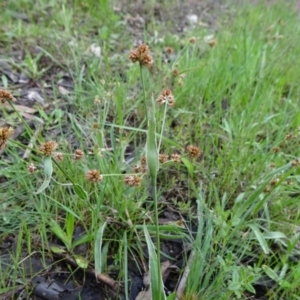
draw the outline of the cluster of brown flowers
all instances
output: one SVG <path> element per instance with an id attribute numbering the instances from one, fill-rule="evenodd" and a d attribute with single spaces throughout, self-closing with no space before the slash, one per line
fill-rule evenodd
<path id="1" fill-rule="evenodd" d="M 139 177 L 135 175 L 126 175 L 124 178 L 124 182 L 126 185 L 133 186 L 140 186 L 142 181 L 142 178 Z"/>
<path id="2" fill-rule="evenodd" d="M 29 173 L 33 173 L 37 171 L 37 167 L 32 163 L 31 163 L 27 165 L 27 169 Z"/>
<path id="3" fill-rule="evenodd" d="M 6 145 L 9 138 L 13 135 L 14 131 L 15 130 L 11 127 L 7 126 L 5 127 L 1 127 L 0 130 L 0 150 L 5 148 Z M 8 91 L 3 89 L 0 89 L 0 103 L 4 103 L 3 104 L 6 102 L 14 101 L 15 99 L 12 94 Z"/>
<path id="4" fill-rule="evenodd" d="M 141 162 L 133 167 L 133 171 L 136 173 L 147 173 L 148 168 L 147 163 L 146 156 L 142 156 L 140 160 L 140 161 Z"/>
<path id="5" fill-rule="evenodd" d="M 168 88 L 166 89 L 164 89 L 161 93 L 157 100 L 158 103 L 161 104 L 167 103 L 167 105 L 172 106 L 174 105 L 175 101 L 174 97 L 170 89 Z"/>
<path id="6" fill-rule="evenodd" d="M 179 76 L 180 73 L 178 69 L 177 68 L 173 68 L 175 69 L 172 69 L 172 75 L 175 77 Z"/>
<path id="7" fill-rule="evenodd" d="M 215 47 L 217 43 L 216 39 L 213 39 L 208 42 L 208 43 L 211 48 L 214 48 Z"/>
<path id="8" fill-rule="evenodd" d="M 169 161 L 172 161 L 176 163 L 180 163 L 181 161 L 181 155 L 179 154 L 173 154 L 169 156 L 169 155 L 162 153 L 160 154 L 159 155 L 159 163 L 162 164 L 163 164 Z M 144 155 L 140 160 L 139 164 L 136 164 L 133 168 L 134 173 L 147 173 L 148 168 L 147 165 L 146 157 Z"/>
<path id="9" fill-rule="evenodd" d="M 81 160 L 84 156 L 84 152 L 80 149 L 76 149 L 74 152 L 73 157 L 74 160 Z"/>
<path id="10" fill-rule="evenodd" d="M 153 64 L 153 59 L 150 53 L 149 48 L 146 44 L 141 44 L 134 50 L 130 51 L 129 58 L 133 63 L 138 62 L 140 63 L 140 65 L 150 68 Z"/>
<path id="11" fill-rule="evenodd" d="M 294 135 L 292 133 L 288 133 L 285 137 L 286 142 L 287 141 L 291 141 L 290 140 L 294 139 Z"/>
<path id="12" fill-rule="evenodd" d="M 55 152 L 54 155 L 54 159 L 59 162 L 63 161 L 63 153 L 59 152 Z"/>
<path id="13" fill-rule="evenodd" d="M 192 157 L 193 159 L 199 157 L 201 154 L 201 152 L 199 148 L 193 145 L 189 145 L 188 147 L 187 145 L 187 151 L 191 159 Z"/>
<path id="14" fill-rule="evenodd" d="M 183 81 L 186 76 L 186 74 L 184 73 L 180 73 L 178 69 L 176 68 L 174 68 L 171 73 L 172 73 L 173 78 L 174 77 L 178 77 L 178 78 L 177 82 L 178 86 L 182 86 L 183 85 Z"/>
<path id="15" fill-rule="evenodd" d="M 274 151 L 272 152 L 276 154 L 280 152 L 280 148 L 279 147 L 275 147 L 271 150 Z"/>
<path id="16" fill-rule="evenodd" d="M 7 101 L 14 101 L 15 99 L 12 94 L 8 91 L 1 89 L 0 90 L 0 101 L 1 103 L 5 103 Z"/>
<path id="17" fill-rule="evenodd" d="M 189 41 L 191 44 L 195 44 L 196 42 L 196 38 L 195 37 L 191 37 L 189 40 Z"/>
<path id="18" fill-rule="evenodd" d="M 175 162 L 176 163 L 181 163 L 181 155 L 179 154 L 175 154 L 177 153 L 173 154 L 170 156 L 171 161 Z"/>
<path id="19" fill-rule="evenodd" d="M 46 142 L 39 147 L 39 151 L 45 156 L 48 157 L 52 156 L 52 155 L 56 149 L 58 145 L 55 141 L 49 141 L 47 142 Z"/>
<path id="20" fill-rule="evenodd" d="M 175 50 L 171 47 L 167 47 L 165 50 L 165 52 L 169 55 L 171 55 L 174 51 Z"/>
<path id="21" fill-rule="evenodd" d="M 293 162 L 292 160 L 292 166 L 295 167 L 299 167 L 300 165 L 300 161 L 297 157 Z"/>
<path id="22" fill-rule="evenodd" d="M 87 180 L 93 183 L 97 183 L 103 180 L 103 175 L 101 175 L 101 173 L 96 169 L 92 169 L 94 170 L 89 170 L 85 175 Z"/>
<path id="23" fill-rule="evenodd" d="M 6 144 L 7 144 L 7 140 L 13 135 L 14 131 L 12 127 L 2 127 L 4 128 L 0 128 L 0 150 L 5 148 Z"/>

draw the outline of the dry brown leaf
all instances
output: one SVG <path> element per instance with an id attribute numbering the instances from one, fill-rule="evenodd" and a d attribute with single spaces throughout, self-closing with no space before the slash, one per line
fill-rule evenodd
<path id="1" fill-rule="evenodd" d="M 62 86 L 59 86 L 58 88 L 59 92 L 63 95 L 67 95 L 71 93 L 71 92 Z"/>
<path id="2" fill-rule="evenodd" d="M 37 110 L 26 106 L 20 105 L 14 105 L 14 106 L 20 113 L 24 113 L 33 114 L 36 112 L 37 112 Z M 13 109 L 9 104 L 5 103 L 4 106 L 7 110 L 8 112 L 13 111 Z"/>
<path id="3" fill-rule="evenodd" d="M 136 298 L 134 299 L 137 300 L 143 300 L 141 299 L 148 300 L 152 300 L 152 298 L 150 286 L 150 274 L 147 272 L 144 274 L 143 283 L 145 287 L 145 290 L 140 292 Z M 162 263 L 161 264 L 161 271 L 163 279 L 163 282 L 166 282 L 165 281 L 169 275 L 170 271 L 170 267 L 172 267 L 172 265 L 170 261 L 168 260 Z"/>

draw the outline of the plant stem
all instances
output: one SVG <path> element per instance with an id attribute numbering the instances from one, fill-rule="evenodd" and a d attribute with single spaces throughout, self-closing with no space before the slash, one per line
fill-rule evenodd
<path id="1" fill-rule="evenodd" d="M 29 135 L 34 133 L 32 131 L 31 129 L 24 119 L 16 108 L 13 103 L 10 102 L 12 101 L 7 101 L 11 107 L 17 115 L 18 117 L 21 121 L 28 132 Z"/>
<path id="2" fill-rule="evenodd" d="M 156 239 L 157 257 L 157 270 L 161 270 L 161 266 L 160 249 L 160 243 L 159 224 L 159 217 L 158 206 L 157 187 L 157 177 L 153 177 L 152 179 L 153 195 L 154 202 L 155 218 Z M 160 291 L 159 295 L 157 295 L 159 298 L 159 300 L 161 299 L 161 293 L 163 288 L 162 285 L 162 279 L 160 279 L 158 283 L 158 290 Z M 161 276 L 161 274 L 158 275 Z"/>
<path id="3" fill-rule="evenodd" d="M 160 153 L 160 149 L 163 133 L 165 123 L 167 108 L 167 103 L 165 103 L 164 112 L 162 122 L 162 126 L 159 140 L 158 147 L 158 153 Z"/>
<path id="4" fill-rule="evenodd" d="M 146 118 L 147 124 L 148 122 L 148 113 L 146 97 L 146 93 L 145 80 L 144 76 L 143 67 L 141 63 L 140 65 L 140 73 L 142 85 L 143 93 L 143 99 L 145 112 Z"/>

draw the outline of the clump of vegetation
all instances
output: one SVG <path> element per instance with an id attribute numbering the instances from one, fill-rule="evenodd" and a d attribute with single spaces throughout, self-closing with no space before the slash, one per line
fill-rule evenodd
<path id="1" fill-rule="evenodd" d="M 111 18 L 97 34 L 102 40 L 101 48 L 85 35 L 97 22 L 92 0 L 83 5 L 76 4 L 73 8 L 55 3 L 48 4 L 53 12 L 53 27 L 48 27 L 50 21 L 42 11 L 48 6 L 41 3 L 40 14 L 44 16 L 35 24 L 33 14 L 27 27 L 21 21 L 19 33 L 12 25 L 16 22 L 8 13 L 4 19 L 9 35 L 0 34 L 0 41 L 8 50 L 4 61 L 9 62 L 9 45 L 25 40 L 30 36 L 37 38 L 44 26 L 61 47 L 59 52 L 54 43 L 41 42 L 36 59 L 27 60 L 35 54 L 30 48 L 18 70 L 25 73 L 30 83 L 26 88 L 31 96 L 25 101 L 9 76 L 3 74 L 0 92 L 0 167 L 0 236 L 3 244 L 0 294 L 16 299 L 24 289 L 29 297 L 36 287 L 33 283 L 36 275 L 48 273 L 50 264 L 60 266 L 79 285 L 84 285 L 85 275 L 94 277 L 100 287 L 108 287 L 107 297 L 132 299 L 254 299 L 263 296 L 269 299 L 298 299 L 299 249 L 299 212 L 297 184 L 299 180 L 299 132 L 297 55 L 300 45 L 294 37 L 299 30 L 295 23 L 296 13 L 288 4 L 273 5 L 267 10 L 259 4 L 240 6 L 234 14 L 234 21 L 225 20 L 217 34 L 210 35 L 206 27 L 197 26 L 180 39 L 159 29 L 157 33 L 162 38 L 149 38 L 133 47 L 130 38 L 123 32 L 119 15 L 104 1 L 105 11 Z M 27 272 L 24 264 L 37 256 L 42 265 L 37 272 Z M 88 14 L 92 23 L 78 28 L 77 22 Z M 39 97 L 30 90 L 31 85 L 42 86 Z M 135 277 L 142 279 L 144 283 L 133 289 Z M 34 9 L 27 3 L 24 9 L 29 13 Z M 67 77 L 72 88 L 62 84 Z M 34 105 L 27 100 L 32 97 L 38 99 Z M 10 12 L 17 0 L 8 5 Z M 150 26 L 144 34 L 151 36 Z M 59 43 L 70 39 L 69 45 Z M 53 91 L 47 99 L 47 89 Z"/>

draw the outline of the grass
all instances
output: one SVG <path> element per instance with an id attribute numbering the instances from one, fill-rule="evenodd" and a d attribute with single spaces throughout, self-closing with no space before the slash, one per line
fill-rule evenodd
<path id="1" fill-rule="evenodd" d="M 199 26 L 187 32 L 181 39 L 166 29 L 167 24 L 155 20 L 155 3 L 148 4 L 149 25 L 141 32 L 149 47 L 155 63 L 153 69 L 141 68 L 129 61 L 128 53 L 135 47 L 123 15 L 114 11 L 110 1 L 67 2 L 60 4 L 56 1 L 32 3 L 28 1 L 13 0 L 7 3 L 0 24 L 0 43 L 2 47 L 1 59 L 13 60 L 14 69 L 23 72 L 35 82 L 50 85 L 52 93 L 46 100 L 50 108 L 35 104 L 41 131 L 26 126 L 18 140 L 10 139 L 0 159 L 0 236 L 2 241 L 18 236 L 16 250 L 7 252 L 13 263 L 3 266 L 0 293 L 14 290 L 19 284 L 21 276 L 26 283 L 21 261 L 35 251 L 45 258 L 73 259 L 78 268 L 94 270 L 99 281 L 105 273 L 119 283 L 118 294 L 129 298 L 128 260 L 134 261 L 143 274 L 148 268 L 148 259 L 142 247 L 148 245 L 152 292 L 156 291 L 156 299 L 175 299 L 175 292 L 168 296 L 161 290 L 159 254 L 156 241 L 180 238 L 192 249 L 184 253 L 186 267 L 181 271 L 188 276 L 176 299 L 245 299 L 254 293 L 257 282 L 272 282 L 266 293 L 267 299 L 300 299 L 298 283 L 299 273 L 299 207 L 298 200 L 299 166 L 299 116 L 298 54 L 300 49 L 298 16 L 293 3 L 282 1 L 276 4 L 240 4 L 223 16 L 220 27 L 208 44 L 204 38 L 212 33 L 209 28 Z M 129 186 L 124 175 L 133 174 L 133 167 L 143 156 L 147 157 L 150 174 L 139 172 L 140 186 Z M 38 147 L 48 140 L 55 140 L 63 157 L 63 161 L 43 157 Z M 157 99 L 164 88 L 170 88 L 175 98 L 174 107 L 156 105 L 150 116 L 151 99 Z M 16 113 L 7 113 L 6 108 L 1 108 L 1 128 L 6 124 L 15 128 L 22 123 Z M 160 165 L 157 173 L 156 148 L 167 155 L 181 154 L 181 163 L 169 160 Z M 182 220 L 161 224 L 159 220 L 168 206 L 179 214 Z M 61 82 L 65 71 L 70 72 L 73 82 L 68 93 L 61 94 Z M 18 87 L 2 74 L 2 86 L 12 91 L 16 99 L 20 99 Z M 100 183 L 88 182 L 85 173 L 95 169 L 101 172 L 103 179 Z M 186 150 L 188 145 L 200 147 L 201 155 L 197 158 L 190 158 Z M 168 63 L 164 63 L 162 52 L 170 45 L 173 49 Z M 93 44 L 101 47 L 101 58 L 94 55 L 89 47 Z M 30 140 L 34 141 L 26 161 L 22 155 Z M 84 151 L 82 159 L 74 160 L 75 148 Z M 12 53 L 21 49 L 25 54 L 20 62 Z M 30 174 L 27 169 L 29 163 L 34 163 L 38 170 Z M 86 245 L 86 251 L 76 255 L 78 245 Z M 79 239 L 74 237 L 76 226 L 82 231 Z M 168 7 L 168 0 L 161 5 L 163 13 Z M 197 40 L 194 44 L 189 41 L 192 36 Z M 156 120 L 148 126 L 147 119 Z M 30 293 L 30 284 L 25 284 Z"/>

